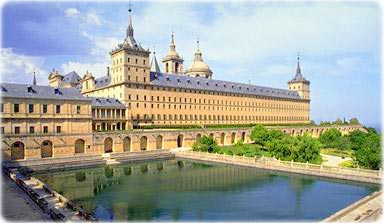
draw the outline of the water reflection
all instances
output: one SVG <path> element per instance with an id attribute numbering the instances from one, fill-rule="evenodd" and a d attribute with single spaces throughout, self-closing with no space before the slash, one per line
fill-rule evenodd
<path id="1" fill-rule="evenodd" d="M 88 211 L 94 213 L 96 217 L 102 220 L 218 220 L 222 219 L 233 220 L 283 219 L 288 220 L 301 218 L 315 220 L 323 218 L 341 208 L 378 188 L 367 185 L 356 185 L 344 182 L 330 182 L 292 175 L 278 175 L 255 169 L 192 162 L 183 160 L 167 160 L 169 161 L 106 167 L 102 167 L 76 171 L 69 171 L 36 175 L 42 180 L 69 199 L 74 201 Z M 316 198 L 319 206 L 327 201 L 325 191 L 318 189 L 319 185 L 323 187 L 335 188 L 343 191 L 347 194 L 331 208 L 323 208 L 327 211 L 315 211 L 308 207 L 308 198 Z"/>

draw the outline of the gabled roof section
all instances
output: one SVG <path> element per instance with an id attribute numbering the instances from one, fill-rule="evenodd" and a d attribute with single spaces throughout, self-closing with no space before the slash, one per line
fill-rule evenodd
<path id="1" fill-rule="evenodd" d="M 57 88 L 49 86 L 31 85 L 18 84 L 6 83 L 0 83 L 0 92 L 2 97 L 7 98 L 21 98 L 42 99 L 46 99 L 69 100 L 79 100 L 90 101 L 90 99 L 84 96 L 80 93 L 78 89 L 74 88 Z"/>
<path id="2" fill-rule="evenodd" d="M 153 52 L 153 56 L 150 64 L 150 71 L 152 72 L 161 73 L 161 71 L 156 58 L 155 52 Z"/>
<path id="3" fill-rule="evenodd" d="M 283 89 L 273 88 L 254 85 L 238 83 L 212 79 L 208 79 L 203 77 L 194 77 L 160 73 L 151 72 L 151 84 L 155 86 L 170 87 L 174 87 L 190 89 L 195 90 L 206 90 L 219 92 L 234 93 L 253 95 L 274 97 L 292 99 L 301 99 L 297 92 Z"/>

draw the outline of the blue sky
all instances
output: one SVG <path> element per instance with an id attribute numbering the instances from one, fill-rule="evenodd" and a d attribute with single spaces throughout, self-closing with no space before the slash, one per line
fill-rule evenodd
<path id="1" fill-rule="evenodd" d="M 167 53 L 171 32 L 175 32 L 177 51 L 185 60 L 185 68 L 191 63 L 196 46 L 196 39 L 199 38 L 204 60 L 209 64 L 213 72 L 213 78 L 246 83 L 250 80 L 252 84 L 283 88 L 287 88 L 286 82 L 295 75 L 296 55 L 300 51 L 302 72 L 305 77 L 311 81 L 311 118 L 315 121 L 357 117 L 367 125 L 379 125 L 381 118 L 381 34 L 381 17 L 380 6 L 374 2 L 259 2 L 255 1 L 213 2 L 134 2 L 132 15 L 136 41 L 152 51 L 155 46 L 158 61 Z M 96 2 L 77 3 L 69 2 L 10 2 L 2 5 L 2 44 L 0 66 L 0 72 L 4 82 L 31 83 L 34 68 L 40 84 L 47 84 L 47 77 L 52 67 L 64 74 L 74 70 L 82 76 L 87 69 L 97 76 L 103 76 L 110 61 L 108 52 L 119 43 L 123 41 L 128 18 L 128 2 L 116 2 L 112 3 Z"/>

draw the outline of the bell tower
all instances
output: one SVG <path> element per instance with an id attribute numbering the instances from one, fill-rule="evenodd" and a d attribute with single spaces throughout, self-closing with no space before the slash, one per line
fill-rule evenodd
<path id="1" fill-rule="evenodd" d="M 303 100 L 310 100 L 310 81 L 306 80 L 302 75 L 301 72 L 300 63 L 300 59 L 299 54 L 297 58 L 297 63 L 296 74 L 294 78 L 288 82 L 288 86 L 289 90 L 296 91 Z"/>
<path id="2" fill-rule="evenodd" d="M 164 67 L 164 71 L 165 73 L 178 74 L 183 74 L 183 62 L 184 60 L 180 57 L 176 51 L 176 47 L 174 39 L 174 33 L 172 32 L 170 48 L 168 53 L 167 54 L 162 60 Z"/>

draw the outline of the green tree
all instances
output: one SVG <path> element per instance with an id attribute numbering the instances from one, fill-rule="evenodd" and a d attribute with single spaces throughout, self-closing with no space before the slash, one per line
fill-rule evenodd
<path id="1" fill-rule="evenodd" d="M 361 148 L 363 144 L 366 139 L 366 133 L 365 133 L 360 130 L 356 130 L 354 131 L 349 133 L 348 136 L 350 143 L 350 148 L 355 151 L 356 151 L 360 148 Z"/>
<path id="2" fill-rule="evenodd" d="M 254 126 L 252 130 L 250 135 L 250 139 L 255 143 L 262 146 L 265 146 L 266 143 L 269 139 L 269 135 L 268 131 L 265 127 L 265 126 L 259 124 L 255 126 Z"/>
<path id="3" fill-rule="evenodd" d="M 336 148 L 342 136 L 341 132 L 335 128 L 331 128 L 322 133 L 319 138 L 319 141 L 323 144 L 325 148 Z"/>
<path id="4" fill-rule="evenodd" d="M 216 151 L 218 150 L 218 146 L 216 140 L 211 137 L 204 135 L 195 142 L 192 146 L 193 151 L 211 152 Z"/>
<path id="5" fill-rule="evenodd" d="M 268 141 L 275 139 L 283 139 L 287 134 L 281 131 L 282 130 L 275 129 L 271 129 L 273 130 L 269 130 L 268 133 Z"/>
<path id="6" fill-rule="evenodd" d="M 353 118 L 349 120 L 349 124 L 357 125 L 360 124 L 359 120 L 357 118 Z"/>
<path id="7" fill-rule="evenodd" d="M 354 156 L 359 165 L 370 169 L 377 169 L 381 168 L 382 165 L 381 160 L 381 139 L 380 135 L 374 132 L 368 132 L 367 134 L 366 132 L 366 137 L 360 148 L 359 148 L 354 152 Z"/>
<path id="8" fill-rule="evenodd" d="M 313 138 L 306 134 L 303 136 L 298 136 L 299 143 L 298 144 L 298 149 L 294 151 L 294 160 L 300 162 L 307 162 L 307 161 L 311 163 L 321 163 L 322 159 L 321 160 L 320 150 L 322 146 L 322 145 L 318 140 Z"/>
<path id="9" fill-rule="evenodd" d="M 337 120 L 333 122 L 333 124 L 338 125 L 342 125 L 343 123 L 343 122 L 339 117 Z"/>

